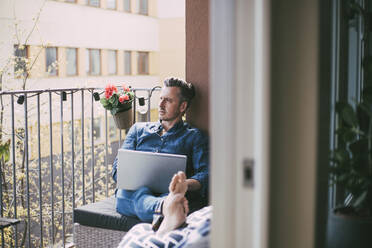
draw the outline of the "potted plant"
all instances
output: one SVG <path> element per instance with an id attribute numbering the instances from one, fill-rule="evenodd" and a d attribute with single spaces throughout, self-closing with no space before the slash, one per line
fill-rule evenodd
<path id="1" fill-rule="evenodd" d="M 122 89 L 118 90 L 114 85 L 108 84 L 105 88 L 105 97 L 99 100 L 105 109 L 110 110 L 116 125 L 120 129 L 127 129 L 133 125 L 133 117 L 132 104 L 135 97 L 133 92 L 129 88 L 124 85 L 123 84 Z"/>
<path id="2" fill-rule="evenodd" d="M 337 185 L 338 191 L 344 194 L 344 201 L 342 205 L 335 208 L 329 215 L 327 226 L 327 247 L 331 248 L 335 247 L 339 248 L 346 247 L 372 247 L 372 56 L 368 55 L 370 25 L 369 21 L 364 24 L 363 36 L 365 52 L 362 63 L 362 78 L 363 78 L 360 101 L 354 101 L 352 105 L 348 102 L 342 101 L 337 102 L 335 108 L 338 118 L 338 125 L 336 130 L 337 146 L 331 153 L 331 164 L 330 168 L 331 180 L 331 185 Z M 363 20 L 372 20 L 371 15 L 355 2 L 351 2 L 350 9 L 352 16 L 362 16 Z"/>
<path id="3" fill-rule="evenodd" d="M 335 208 L 330 214 L 328 221 L 328 247 L 368 247 L 372 247 L 372 90 L 371 86 L 366 86 L 362 92 L 362 101 L 356 104 L 355 110 L 349 103 L 342 102 L 338 102 L 336 106 L 336 111 L 339 116 L 339 125 L 336 131 L 338 141 L 338 147 L 332 151 L 330 172 L 332 176 L 332 184 L 336 184 L 339 188 L 344 190 L 345 200 L 343 205 Z"/>

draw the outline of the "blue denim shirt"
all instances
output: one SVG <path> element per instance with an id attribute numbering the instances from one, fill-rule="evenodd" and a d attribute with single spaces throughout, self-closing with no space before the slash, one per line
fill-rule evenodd
<path id="1" fill-rule="evenodd" d="M 201 183 L 201 189 L 197 192 L 191 193 L 191 198 L 195 198 L 195 193 L 198 193 L 200 200 L 207 202 L 208 190 L 209 164 L 209 154 L 208 139 L 199 129 L 191 127 L 190 125 L 182 121 L 177 123 L 169 130 L 161 136 L 159 134 L 163 128 L 160 122 L 147 123 L 143 122 L 135 123 L 130 129 L 122 146 L 123 149 L 127 149 L 154 152 L 186 155 L 187 159 L 186 174 L 187 178 L 195 179 Z M 112 176 L 116 182 L 117 161 L 117 157 L 113 164 Z"/>

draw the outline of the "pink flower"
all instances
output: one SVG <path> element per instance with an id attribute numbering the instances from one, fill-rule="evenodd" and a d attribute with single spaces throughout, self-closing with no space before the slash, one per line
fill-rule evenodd
<path id="1" fill-rule="evenodd" d="M 126 101 L 130 99 L 128 95 L 125 95 L 123 96 L 125 101 Z"/>
<path id="2" fill-rule="evenodd" d="M 117 88 L 113 85 L 112 84 L 108 84 L 105 88 L 105 95 L 106 99 L 108 99 L 112 96 L 113 92 L 118 92 Z"/>
<path id="3" fill-rule="evenodd" d="M 126 95 L 121 95 L 119 98 L 119 102 L 122 103 L 126 100 L 125 99 Z"/>
<path id="4" fill-rule="evenodd" d="M 123 91 L 125 92 L 129 92 L 130 90 L 130 89 L 128 86 L 127 88 L 125 84 L 122 84 Z"/>

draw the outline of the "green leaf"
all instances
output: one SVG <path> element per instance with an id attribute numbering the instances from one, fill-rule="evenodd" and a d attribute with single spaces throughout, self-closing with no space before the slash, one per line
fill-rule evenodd
<path id="1" fill-rule="evenodd" d="M 113 116 L 117 113 L 118 109 L 116 108 L 114 108 L 110 111 Z"/>
<path id="2" fill-rule="evenodd" d="M 8 141 L 4 143 L 0 143 L 0 159 L 4 159 L 5 162 L 8 162 L 9 161 L 10 153 L 10 140 L 8 140 Z"/>
<path id="3" fill-rule="evenodd" d="M 336 102 L 336 111 L 340 116 L 342 120 L 346 122 L 349 126 L 354 126 L 355 128 L 358 124 L 358 122 L 355 111 L 349 103 L 342 102 L 338 102 L 337 104 Z"/>
<path id="4" fill-rule="evenodd" d="M 344 142 L 347 143 L 354 141 L 356 138 L 356 134 L 357 136 L 358 131 L 357 129 L 343 128 L 339 130 L 338 130 L 337 134 L 341 137 Z"/>
<path id="5" fill-rule="evenodd" d="M 357 208 L 362 205 L 363 205 L 363 203 L 366 199 L 368 192 L 367 190 L 365 191 L 360 195 L 359 196 L 355 201 L 353 204 L 353 207 Z"/>
<path id="6" fill-rule="evenodd" d="M 334 151 L 333 152 L 331 155 L 332 161 L 333 159 L 335 163 L 342 163 L 349 160 L 349 155 L 347 151 L 343 149 L 339 149 Z"/>

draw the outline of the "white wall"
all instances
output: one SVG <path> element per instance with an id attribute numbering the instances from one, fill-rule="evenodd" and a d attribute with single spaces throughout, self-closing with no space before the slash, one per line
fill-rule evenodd
<path id="1" fill-rule="evenodd" d="M 158 50 L 158 23 L 156 18 L 117 11 L 91 7 L 82 5 L 51 1 L 47 1 L 41 13 L 38 28 L 30 38 L 29 44 L 34 45 L 40 44 L 44 42 L 49 43 L 54 46 L 63 46 L 97 48 L 139 50 L 154 51 Z M 42 5 L 42 0 L 15 0 L 13 5 L 11 0 L 2 0 L 0 4 L 0 25 L 7 28 L 1 30 L 0 37 L 1 40 L 6 40 L 12 37 L 14 29 L 8 27 L 14 15 L 12 10 L 14 5 L 16 17 L 21 20 L 20 25 L 21 29 L 30 30 L 32 26 L 31 20 L 37 13 Z"/>
<path id="2" fill-rule="evenodd" d="M 185 1 L 187 0 L 158 0 L 158 17 L 161 18 L 171 18 L 184 17 L 185 15 Z"/>

